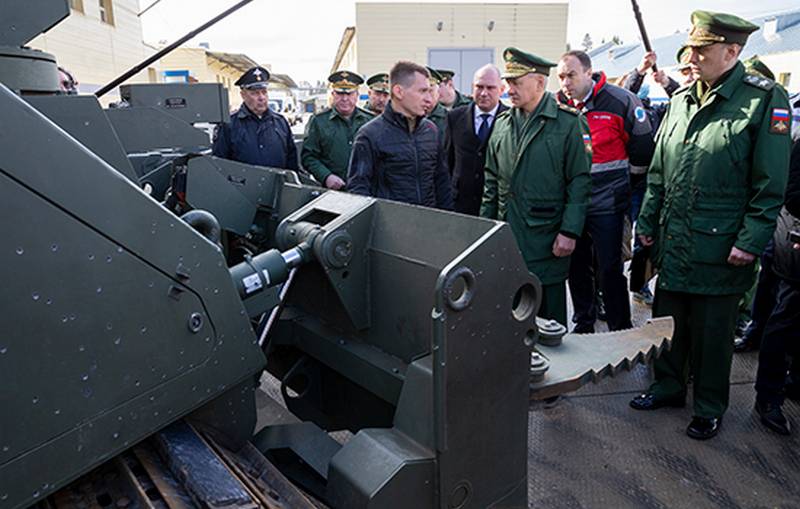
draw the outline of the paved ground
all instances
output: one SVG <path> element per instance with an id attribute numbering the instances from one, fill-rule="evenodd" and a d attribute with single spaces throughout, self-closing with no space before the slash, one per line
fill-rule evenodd
<path id="1" fill-rule="evenodd" d="M 800 508 L 800 438 L 796 435 L 788 439 L 764 429 L 752 412 L 757 354 L 735 355 L 732 377 L 731 403 L 719 436 L 707 442 L 698 442 L 688 438 L 683 431 L 691 418 L 691 397 L 685 409 L 665 409 L 654 412 L 636 412 L 628 408 L 628 401 L 651 382 L 651 368 L 644 366 L 565 396 L 552 408 L 540 403 L 532 404 L 529 416 L 529 507 L 534 508 L 558 509 L 629 508 Z M 634 323 L 641 323 L 650 316 L 650 308 L 634 303 Z M 788 401 L 784 409 L 794 422 L 800 424 L 800 404 Z M 262 388 L 273 397 L 279 396 L 274 380 L 263 383 Z M 598 322 L 598 332 L 606 328 Z"/>
<path id="2" fill-rule="evenodd" d="M 720 433 L 715 439 L 705 442 L 692 441 L 685 434 L 685 428 L 691 418 L 691 397 L 685 409 L 665 409 L 653 412 L 635 412 L 628 407 L 628 401 L 652 381 L 651 369 L 646 365 L 596 385 L 591 385 L 563 398 L 551 409 L 540 403 L 532 406 L 529 416 L 529 507 L 554 509 L 563 508 L 800 508 L 800 438 L 796 435 L 788 439 L 764 429 L 752 411 L 757 353 L 735 355 L 731 381 L 731 402 Z M 800 423 L 800 404 L 788 400 L 784 410 L 795 423 Z M 641 323 L 650 316 L 650 308 L 634 304 L 634 324 Z"/>

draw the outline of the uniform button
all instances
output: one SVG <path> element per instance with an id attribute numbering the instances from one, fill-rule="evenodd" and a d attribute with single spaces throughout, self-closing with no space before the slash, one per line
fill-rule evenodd
<path id="1" fill-rule="evenodd" d="M 712 230 L 710 230 L 714 233 L 717 233 L 718 229 L 717 231 L 717 228 L 712 228 Z"/>
<path id="2" fill-rule="evenodd" d="M 667 235 L 667 239 L 670 240 L 672 240 L 673 239 L 672 235 Z"/>
<path id="3" fill-rule="evenodd" d="M 260 143 L 259 148 L 263 148 L 262 149 L 264 148 L 262 143 L 261 145 Z"/>
<path id="4" fill-rule="evenodd" d="M 351 145 L 352 145 L 352 141 L 349 141 L 348 144 Z"/>
<path id="5" fill-rule="evenodd" d="M 690 144 L 691 143 L 690 140 L 685 140 L 684 143 L 686 145 Z"/>

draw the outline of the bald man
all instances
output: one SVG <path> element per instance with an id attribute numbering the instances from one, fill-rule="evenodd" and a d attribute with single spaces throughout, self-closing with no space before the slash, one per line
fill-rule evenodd
<path id="1" fill-rule="evenodd" d="M 484 165 L 486 145 L 491 134 L 496 116 L 508 108 L 499 101 L 504 88 L 499 69 L 490 64 L 477 70 L 473 79 L 473 103 L 455 108 L 447 114 L 445 134 L 445 149 L 451 176 L 454 193 L 454 210 L 461 213 L 477 216 L 479 214 L 484 184 Z"/>

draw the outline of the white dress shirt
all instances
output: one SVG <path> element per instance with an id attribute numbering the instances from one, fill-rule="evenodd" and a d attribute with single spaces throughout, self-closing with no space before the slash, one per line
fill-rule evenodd
<path id="1" fill-rule="evenodd" d="M 481 125 L 483 121 L 482 115 L 486 114 L 491 115 L 487 118 L 488 128 L 492 126 L 498 111 L 499 107 L 499 101 L 494 109 L 488 112 L 482 111 L 476 104 L 474 108 L 474 131 L 477 137 Z"/>

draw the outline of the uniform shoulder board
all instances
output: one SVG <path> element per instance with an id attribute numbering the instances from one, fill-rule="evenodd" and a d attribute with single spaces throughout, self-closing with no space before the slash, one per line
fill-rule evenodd
<path id="1" fill-rule="evenodd" d="M 751 74 L 745 74 L 743 81 L 747 84 L 763 90 L 768 91 L 775 87 L 775 82 L 767 78 Z"/>
<path id="2" fill-rule="evenodd" d="M 362 108 L 357 106 L 356 109 L 361 112 L 366 114 L 371 117 L 373 117 L 377 115 L 375 113 L 364 108 Z"/>
<path id="3" fill-rule="evenodd" d="M 566 112 L 576 116 L 580 115 L 580 111 L 577 109 L 571 106 L 562 103 L 558 103 L 559 109 Z"/>
<path id="4" fill-rule="evenodd" d="M 503 118 L 507 118 L 510 114 L 511 110 L 510 108 L 508 109 L 503 111 L 497 114 L 496 118 L 498 119 Z"/>
<path id="5" fill-rule="evenodd" d="M 691 84 L 684 85 L 675 90 L 672 95 L 675 96 L 685 93 L 691 89 L 694 83 L 689 83 Z"/>

